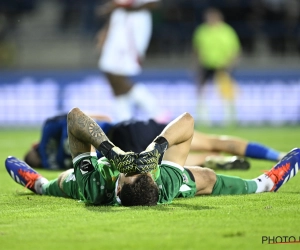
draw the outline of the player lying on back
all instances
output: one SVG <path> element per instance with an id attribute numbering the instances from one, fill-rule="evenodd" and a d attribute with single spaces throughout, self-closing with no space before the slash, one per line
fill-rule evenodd
<path id="1" fill-rule="evenodd" d="M 191 149 L 186 161 L 185 165 L 199 165 L 216 169 L 248 169 L 250 166 L 249 162 L 241 157 L 246 157 L 276 161 L 280 160 L 283 154 L 273 149 L 261 144 L 230 136 L 220 136 L 201 133 L 195 130 L 191 145 Z M 40 141 L 33 144 L 24 158 L 25 162 L 35 168 L 54 169 L 68 169 L 72 167 L 72 161 L 68 143 L 67 122 L 67 114 L 59 116 L 53 117 L 46 120 L 42 128 Z M 110 140 L 117 146 L 121 148 L 125 151 L 130 151 L 139 152 L 146 148 L 149 143 L 155 138 L 157 134 L 161 133 L 167 124 L 158 123 L 152 119 L 144 121 L 130 120 L 118 123 L 112 123 L 109 117 L 99 116 L 91 116 L 107 135 Z M 227 153 L 233 155 L 228 157 L 221 153 Z M 101 153 L 97 152 L 99 158 Z"/>

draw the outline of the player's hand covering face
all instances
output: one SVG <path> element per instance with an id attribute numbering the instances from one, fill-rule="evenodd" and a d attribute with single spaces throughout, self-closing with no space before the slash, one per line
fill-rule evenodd
<path id="1" fill-rule="evenodd" d="M 137 154 L 133 152 L 125 152 L 118 147 L 114 146 L 109 152 L 107 156 L 106 156 L 110 162 L 112 164 L 117 168 L 119 172 L 124 173 L 133 173 L 137 172 L 137 165 L 136 161 L 137 157 Z"/>
<path id="2" fill-rule="evenodd" d="M 141 152 L 138 156 L 137 161 L 136 159 L 137 167 L 137 171 L 140 173 L 146 173 L 151 171 L 155 169 L 159 163 L 160 156 L 165 152 L 168 147 L 168 143 L 166 139 L 162 137 L 159 137 L 147 147 L 146 150 Z"/>
<path id="3" fill-rule="evenodd" d="M 125 152 L 118 147 L 109 142 L 105 142 L 101 144 L 101 152 L 107 157 L 111 164 L 112 164 L 122 173 L 147 173 L 157 168 L 160 157 L 165 151 L 168 147 L 168 141 L 163 137 L 159 137 L 147 147 L 145 151 L 144 151 L 139 154 L 132 152 Z"/>

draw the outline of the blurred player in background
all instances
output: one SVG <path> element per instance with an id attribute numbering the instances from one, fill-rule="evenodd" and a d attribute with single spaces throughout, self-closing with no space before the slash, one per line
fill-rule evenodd
<path id="1" fill-rule="evenodd" d="M 227 136 L 220 136 L 201 133 L 195 130 L 191 146 L 190 153 L 186 161 L 186 165 L 199 165 L 215 169 L 248 169 L 250 166 L 246 160 L 238 156 L 275 161 L 280 160 L 283 154 L 273 149 L 258 143 L 250 142 L 240 138 Z M 34 143 L 23 159 L 33 168 L 56 169 L 68 169 L 72 167 L 72 161 L 68 143 L 67 124 L 67 114 L 65 114 L 47 119 L 42 127 L 41 138 L 38 143 Z M 146 121 L 129 120 L 117 123 L 112 123 L 109 117 L 101 115 L 93 115 L 91 116 L 115 145 L 126 151 L 140 152 L 146 148 L 151 141 L 165 128 L 167 124 L 159 123 L 151 119 Z M 235 156 L 230 156 L 222 155 L 223 152 Z M 97 156 L 100 157 L 99 151 Z"/>
<path id="2" fill-rule="evenodd" d="M 213 8 L 208 8 L 204 14 L 204 23 L 198 26 L 195 30 L 193 36 L 193 48 L 196 53 L 198 62 L 200 67 L 199 78 L 200 103 L 199 107 L 200 111 L 200 120 L 209 124 L 208 112 L 204 98 L 205 96 L 205 84 L 210 80 L 215 81 L 220 91 L 219 91 L 222 98 L 224 109 L 224 119 L 225 125 L 229 125 L 235 121 L 234 101 L 236 92 L 235 82 L 230 75 L 230 72 L 236 61 L 240 52 L 240 42 L 238 37 L 233 28 L 224 22 L 222 13 L 218 10 Z"/>
<path id="3" fill-rule="evenodd" d="M 159 0 L 116 0 L 107 2 L 105 5 L 99 7 L 98 12 L 98 16 L 110 15 L 108 23 L 104 27 L 98 34 L 98 47 L 100 51 L 100 57 L 98 65 L 100 70 L 104 73 L 112 89 L 115 96 L 115 112 L 119 121 L 126 120 L 134 117 L 134 112 L 137 107 L 142 109 L 149 117 L 153 117 L 158 119 L 162 119 L 154 96 L 148 91 L 144 85 L 132 82 L 130 78 L 132 76 L 138 75 L 142 69 L 141 64 L 144 58 L 150 41 L 152 30 L 152 24 L 151 9 L 157 8 Z"/>

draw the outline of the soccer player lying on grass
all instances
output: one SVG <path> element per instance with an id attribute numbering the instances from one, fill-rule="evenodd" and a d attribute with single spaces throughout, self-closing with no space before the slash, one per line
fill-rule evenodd
<path id="1" fill-rule="evenodd" d="M 25 163 L 13 157 L 8 157 L 5 163 L 8 173 L 18 183 L 39 194 L 80 199 L 95 205 L 105 205 L 119 203 L 126 206 L 144 205 L 148 206 L 167 203 L 178 197 L 193 197 L 197 195 L 226 195 L 246 194 L 276 191 L 291 178 L 297 174 L 300 161 L 300 149 L 294 149 L 290 152 L 270 170 L 254 179 L 249 180 L 217 174 L 211 169 L 199 167 L 183 167 L 189 152 L 194 130 L 194 119 L 186 112 L 170 123 L 166 127 L 147 148 L 146 150 L 139 153 L 129 152 L 125 153 L 109 141 L 99 126 L 89 117 L 77 108 L 73 108 L 68 115 L 69 143 L 74 165 L 74 169 L 63 172 L 56 180 L 48 181 Z M 105 158 L 97 159 L 94 149 L 91 144 L 105 155 Z M 163 154 L 162 162 L 158 161 Z"/>
<path id="2" fill-rule="evenodd" d="M 243 139 L 229 136 L 219 136 L 201 133 L 195 130 L 191 144 L 190 153 L 187 158 L 185 165 L 199 165 L 215 169 L 247 169 L 251 166 L 245 159 L 237 156 L 241 156 L 275 161 L 279 161 L 283 155 L 279 152 L 273 149 L 257 143 L 247 141 Z M 42 129 L 40 141 L 32 146 L 24 158 L 25 162 L 34 168 L 54 169 L 67 169 L 72 168 L 72 159 L 68 143 L 67 130 L 67 114 L 48 118 L 44 124 Z M 145 149 L 154 139 L 165 128 L 167 124 L 162 124 L 150 119 L 146 121 L 129 120 L 115 124 L 106 116 L 95 115 L 90 117 L 92 117 L 108 137 L 111 142 L 125 151 L 139 152 Z M 234 155 L 230 156 L 221 155 L 222 152 Z M 99 151 L 97 151 L 98 157 L 100 157 Z"/>

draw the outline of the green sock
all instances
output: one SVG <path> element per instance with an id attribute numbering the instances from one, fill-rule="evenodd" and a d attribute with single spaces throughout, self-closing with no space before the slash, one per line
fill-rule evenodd
<path id="1" fill-rule="evenodd" d="M 55 179 L 48 182 L 48 183 L 43 185 L 42 190 L 43 195 L 55 196 L 58 197 L 66 197 L 66 195 L 60 188 L 58 184 L 58 179 Z"/>
<path id="2" fill-rule="evenodd" d="M 235 177 L 217 174 L 217 176 L 216 174 L 217 179 L 212 192 L 212 195 L 220 195 L 247 194 L 254 193 L 257 189 L 257 185 L 255 181 L 251 180 L 245 180 L 238 177 Z"/>

